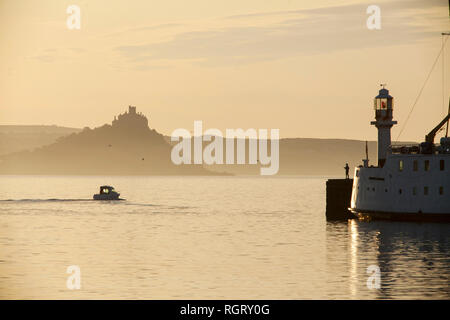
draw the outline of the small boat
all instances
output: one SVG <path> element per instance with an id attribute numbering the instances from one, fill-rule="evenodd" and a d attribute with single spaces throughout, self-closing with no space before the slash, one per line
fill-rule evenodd
<path id="1" fill-rule="evenodd" d="M 99 194 L 94 194 L 93 199 L 96 200 L 125 200 L 118 197 L 121 196 L 119 195 L 121 194 L 114 190 L 114 187 L 105 185 L 106 186 L 100 186 L 100 189 Z"/>

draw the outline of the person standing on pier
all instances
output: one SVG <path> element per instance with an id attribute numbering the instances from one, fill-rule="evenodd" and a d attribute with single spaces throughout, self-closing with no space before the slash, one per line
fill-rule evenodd
<path id="1" fill-rule="evenodd" d="M 349 179 L 349 166 L 347 162 L 344 168 L 345 169 L 346 179 Z"/>

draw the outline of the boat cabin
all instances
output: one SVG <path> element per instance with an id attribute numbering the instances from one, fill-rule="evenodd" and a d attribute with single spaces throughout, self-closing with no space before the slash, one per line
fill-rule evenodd
<path id="1" fill-rule="evenodd" d="M 105 185 L 106 186 L 100 186 L 100 190 L 99 193 L 102 194 L 110 194 L 111 192 L 115 192 L 114 187 Z"/>

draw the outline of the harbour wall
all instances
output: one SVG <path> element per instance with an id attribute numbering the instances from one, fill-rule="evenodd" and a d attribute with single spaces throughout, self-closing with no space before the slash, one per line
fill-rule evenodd
<path id="1" fill-rule="evenodd" d="M 326 216 L 327 220 L 345 220 L 354 218 L 353 214 L 347 209 L 350 207 L 351 197 L 352 191 L 353 179 L 329 179 L 326 183 Z"/>

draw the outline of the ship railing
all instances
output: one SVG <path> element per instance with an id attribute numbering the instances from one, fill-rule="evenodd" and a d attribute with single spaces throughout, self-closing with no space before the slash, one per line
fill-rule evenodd
<path id="1" fill-rule="evenodd" d="M 392 145 L 390 146 L 390 150 L 392 154 L 445 154 L 450 153 L 450 146 L 445 144 L 434 143 L 432 147 L 428 152 L 421 150 L 420 145 L 421 144 L 404 144 Z"/>
<path id="2" fill-rule="evenodd" d="M 395 145 L 391 145 L 390 148 L 392 154 L 418 154 L 420 151 L 420 145 L 418 144 L 399 144 Z"/>

